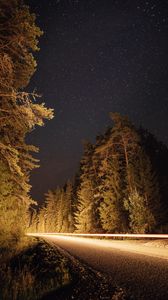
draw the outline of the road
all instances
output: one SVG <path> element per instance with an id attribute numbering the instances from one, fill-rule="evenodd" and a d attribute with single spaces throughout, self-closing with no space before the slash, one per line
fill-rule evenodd
<path id="1" fill-rule="evenodd" d="M 119 286 L 126 289 L 130 296 L 130 299 L 139 299 L 168 300 L 168 249 L 164 248 L 156 248 L 146 247 L 141 243 L 129 241 L 119 241 L 99 240 L 86 238 L 55 236 L 43 236 L 46 240 L 51 242 L 67 251 L 72 255 L 94 268 L 111 276 L 113 282 Z"/>

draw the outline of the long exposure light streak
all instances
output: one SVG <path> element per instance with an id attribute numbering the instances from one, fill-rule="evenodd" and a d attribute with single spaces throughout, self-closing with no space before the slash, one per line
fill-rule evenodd
<path id="1" fill-rule="evenodd" d="M 69 236 L 76 237 L 95 237 L 100 238 L 107 237 L 116 238 L 114 237 L 123 238 L 147 238 L 164 239 L 168 239 L 168 234 L 126 234 L 117 234 L 99 233 L 56 233 L 58 232 L 52 233 L 54 232 L 50 233 L 49 232 L 47 233 L 27 233 L 28 236 L 47 236 L 49 235 L 54 236 Z"/>
<path id="2" fill-rule="evenodd" d="M 72 255 L 75 248 L 75 254 L 78 254 L 79 249 L 85 249 L 87 253 L 91 248 L 97 250 L 95 251 L 100 251 L 104 250 L 111 251 L 115 249 L 115 251 L 123 251 L 140 254 L 161 258 L 168 260 L 168 253 L 167 249 L 168 244 L 166 238 L 168 241 L 168 234 L 100 234 L 96 233 L 92 234 L 73 233 L 44 233 L 28 233 L 28 235 L 42 238 L 46 240 L 50 243 L 54 243 L 55 245 L 59 246 L 65 250 L 72 250 Z M 152 243 L 149 242 L 152 241 Z"/>

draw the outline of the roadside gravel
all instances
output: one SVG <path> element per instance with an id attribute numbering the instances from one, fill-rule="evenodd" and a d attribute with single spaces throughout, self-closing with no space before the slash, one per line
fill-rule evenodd
<path id="1" fill-rule="evenodd" d="M 66 258 L 72 279 L 71 284 L 68 285 L 43 297 L 41 300 L 68 300 L 72 299 L 77 300 L 127 300 L 126 292 L 119 287 L 115 286 L 110 276 L 108 276 L 102 272 L 99 272 L 72 256 L 66 251 L 59 247 L 57 247 L 61 254 Z"/>

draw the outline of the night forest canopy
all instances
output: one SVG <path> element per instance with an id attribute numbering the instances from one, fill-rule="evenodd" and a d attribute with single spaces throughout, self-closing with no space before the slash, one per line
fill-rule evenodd
<path id="1" fill-rule="evenodd" d="M 153 135 L 142 128 L 137 129 L 128 118 L 117 113 L 110 114 L 114 125 L 98 138 L 95 144 L 85 143 L 83 156 L 80 163 L 80 167 L 73 182 L 68 181 L 63 188 L 58 187 L 53 191 L 48 191 L 44 207 L 36 209 L 35 202 L 29 195 L 31 187 L 29 182 L 30 172 L 39 165 L 37 160 L 31 155 L 39 150 L 35 146 L 26 144 L 26 138 L 37 125 L 42 126 L 45 119 L 51 119 L 54 111 L 46 108 L 44 104 L 37 104 L 38 95 L 27 93 L 25 89 L 36 69 L 36 62 L 32 53 L 38 50 L 38 39 L 42 33 L 35 23 L 35 15 L 29 12 L 29 7 L 24 5 L 21 0 L 1 0 L 0 9 L 0 27 L 1 31 L 0 38 L 0 134 L 1 138 L 0 145 L 0 239 L 2 243 L 13 238 L 18 239 L 27 230 L 31 231 L 84 232 L 162 232 L 168 229 L 168 151 L 165 145 L 157 141 Z"/>

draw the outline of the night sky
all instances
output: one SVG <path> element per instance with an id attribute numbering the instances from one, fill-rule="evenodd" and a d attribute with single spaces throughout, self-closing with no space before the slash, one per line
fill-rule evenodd
<path id="1" fill-rule="evenodd" d="M 31 10 L 37 14 L 37 23 L 44 32 L 43 36 L 40 40 L 40 52 L 36 54 L 38 66 L 37 70 L 31 81 L 29 88 L 31 92 L 35 87 L 43 96 L 42 101 L 55 110 L 55 118 L 47 122 L 45 127 L 38 128 L 32 132 L 29 138 L 29 142 L 40 147 L 39 157 L 41 161 L 41 167 L 34 171 L 30 181 L 33 185 L 32 194 L 35 200 L 41 200 L 46 191 L 64 183 L 68 178 L 72 178 L 77 170 L 82 153 L 82 140 L 89 140 L 94 143 L 96 135 L 103 132 L 110 125 L 109 112 L 118 112 L 122 114 L 127 114 L 136 125 L 142 125 L 153 133 L 161 140 L 168 145 L 168 24 L 168 0 L 162 0 L 128 0 L 59 0 L 28 0 Z"/>

